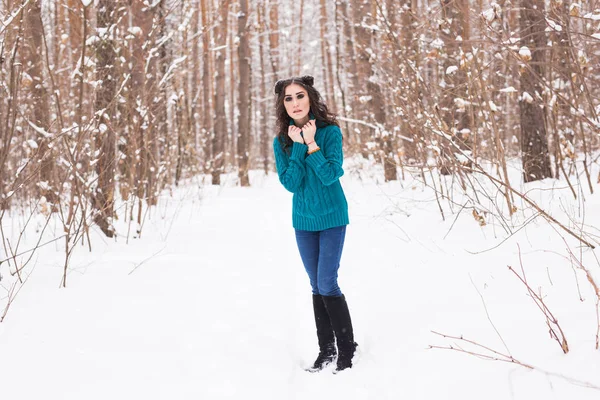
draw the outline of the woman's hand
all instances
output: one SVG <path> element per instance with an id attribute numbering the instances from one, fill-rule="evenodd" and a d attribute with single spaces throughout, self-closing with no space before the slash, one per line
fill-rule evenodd
<path id="1" fill-rule="evenodd" d="M 316 127 L 315 120 L 311 120 L 303 126 L 302 129 L 304 140 L 307 144 L 315 141 Z"/>
<path id="2" fill-rule="evenodd" d="M 302 130 L 294 125 L 290 125 L 288 129 L 288 135 L 294 142 L 303 143 L 304 143 L 304 141 L 301 134 Z"/>

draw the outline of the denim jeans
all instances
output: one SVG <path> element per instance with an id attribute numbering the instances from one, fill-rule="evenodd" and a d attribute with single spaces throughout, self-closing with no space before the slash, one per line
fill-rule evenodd
<path id="1" fill-rule="evenodd" d="M 295 230 L 296 239 L 301 258 L 309 277 L 313 294 L 319 294 L 325 296 L 341 296 L 342 294 L 337 282 L 338 272 L 345 238 L 346 226 L 340 226 L 320 231 L 313 231 Z"/>

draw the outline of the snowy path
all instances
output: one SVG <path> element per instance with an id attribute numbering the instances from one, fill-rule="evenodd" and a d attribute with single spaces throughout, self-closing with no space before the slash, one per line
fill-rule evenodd
<path id="1" fill-rule="evenodd" d="M 313 324 L 310 291 L 295 245 L 290 216 L 291 197 L 274 178 L 255 177 L 252 188 L 204 189 L 200 203 L 197 189 L 176 193 L 182 200 L 162 204 L 144 228 L 142 239 L 108 244 L 97 236 L 94 240 L 94 253 L 79 251 L 73 260 L 68 289 L 56 289 L 61 275 L 57 249 L 48 249 L 40 256 L 36 270 L 0 328 L 0 397 L 6 399 L 251 399 L 466 399 L 597 398 L 598 392 L 519 367 L 441 350 L 427 350 L 429 344 L 445 344 L 431 333 L 431 329 L 450 334 L 466 333 L 497 345 L 498 341 L 486 317 L 479 297 L 468 275 L 475 264 L 492 263 L 497 254 L 490 253 L 463 261 L 463 249 L 451 250 L 465 242 L 453 235 L 441 241 L 453 221 L 441 222 L 439 214 L 422 212 L 431 202 L 421 203 L 410 189 L 387 187 L 409 216 L 390 217 L 390 200 L 378 187 L 348 179 L 344 183 L 352 212 L 340 274 L 340 286 L 347 296 L 362 354 L 354 369 L 334 376 L 330 370 L 311 375 L 302 370 L 316 355 L 317 347 Z M 519 343 L 504 329 L 504 338 L 519 349 Z M 503 323 L 505 316 L 495 313 L 496 322 Z M 475 279 L 490 275 L 489 271 L 473 275 Z M 547 344 L 557 358 L 553 343 Z M 394 224 L 402 220 L 402 230 Z"/>

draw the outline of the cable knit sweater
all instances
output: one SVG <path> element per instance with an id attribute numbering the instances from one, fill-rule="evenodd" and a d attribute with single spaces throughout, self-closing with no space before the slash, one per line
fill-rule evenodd
<path id="1" fill-rule="evenodd" d="M 342 166 L 343 161 L 342 136 L 340 129 L 334 125 L 322 125 L 318 123 L 315 138 L 316 143 L 321 149 L 307 156 L 308 146 L 302 143 L 294 142 L 289 155 L 285 152 L 277 136 L 273 143 L 277 171 L 280 181 L 287 190 L 293 193 L 292 221 L 294 229 L 312 231 L 319 231 L 349 224 L 348 205 L 339 179 L 344 173 Z"/>

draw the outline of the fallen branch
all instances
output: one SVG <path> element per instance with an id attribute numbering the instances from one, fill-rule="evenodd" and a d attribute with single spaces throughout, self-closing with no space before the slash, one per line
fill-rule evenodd
<path id="1" fill-rule="evenodd" d="M 513 272 L 526 287 L 531 297 L 542 313 L 544 314 L 551 338 L 556 340 L 565 354 L 569 352 L 569 347 L 564 333 L 557 320 L 544 302 L 541 296 L 534 292 L 527 282 L 522 262 L 520 247 L 519 248 L 519 258 L 521 269 L 523 274 L 522 278 L 511 266 L 508 266 L 509 270 Z"/>
<path id="2" fill-rule="evenodd" d="M 461 335 L 460 337 L 452 336 L 433 331 L 430 332 L 443 337 L 456 340 L 467 343 L 476 347 L 478 351 L 470 351 L 464 349 L 459 346 L 455 347 L 451 345 L 447 347 L 430 345 L 428 349 L 437 349 L 452 350 L 476 356 L 484 359 L 509 363 L 519 365 L 529 369 L 534 369 L 534 367 L 528 364 L 522 362 L 509 355 L 501 353 L 486 346 L 480 344 L 472 340 L 466 339 Z M 492 354 L 485 354 L 479 351 L 484 350 Z"/>

